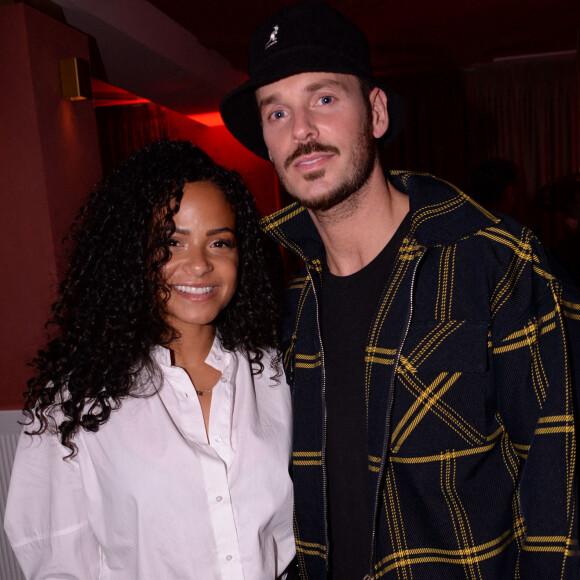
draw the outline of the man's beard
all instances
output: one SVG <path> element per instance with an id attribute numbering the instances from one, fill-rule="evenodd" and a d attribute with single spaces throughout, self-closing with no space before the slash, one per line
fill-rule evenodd
<path id="1" fill-rule="evenodd" d="M 336 147 L 315 142 L 309 142 L 299 145 L 295 151 L 284 163 L 284 170 L 276 169 L 281 182 L 288 194 L 306 208 L 315 211 L 326 211 L 340 204 L 357 192 L 368 182 L 374 168 L 377 152 L 376 144 L 373 133 L 371 120 L 368 118 L 353 147 L 352 170 L 351 175 L 336 187 L 325 195 L 313 199 L 303 198 L 290 188 L 283 172 L 288 169 L 294 160 L 303 155 L 307 155 L 316 152 L 341 154 Z M 307 174 L 302 178 L 307 181 L 316 181 L 324 176 L 325 169 Z"/>

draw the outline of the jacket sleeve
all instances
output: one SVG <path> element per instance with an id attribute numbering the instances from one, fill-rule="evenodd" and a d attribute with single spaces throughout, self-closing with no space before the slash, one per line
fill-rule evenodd
<path id="1" fill-rule="evenodd" d="M 66 578 L 70 580 L 95 580 L 99 578 L 100 562 L 100 550 L 88 522 L 84 506 L 82 482 L 78 464 L 74 459 L 64 459 L 69 450 L 60 444 L 56 437 L 46 433 L 41 436 L 31 436 L 24 433 L 20 437 L 12 471 L 4 522 L 5 530 L 24 574 L 27 580 L 53 580 Z"/>
<path id="2" fill-rule="evenodd" d="M 500 420 L 504 427 L 508 443 L 503 457 L 517 485 L 518 505 L 514 506 L 513 531 L 520 548 L 516 579 L 580 579 L 578 535 L 577 441 L 580 350 L 580 295 L 574 287 L 562 282 L 551 274 L 544 250 L 532 239 L 527 239 L 518 249 L 491 297 L 492 311 L 492 362 L 495 374 Z"/>

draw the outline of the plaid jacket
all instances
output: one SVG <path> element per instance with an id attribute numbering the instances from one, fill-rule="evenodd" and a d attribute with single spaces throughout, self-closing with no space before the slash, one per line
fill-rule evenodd
<path id="1" fill-rule="evenodd" d="M 368 465 L 371 498 L 374 502 L 373 553 L 369 555 L 369 578 L 404 579 L 543 580 L 580 578 L 575 434 L 576 390 L 580 368 L 580 296 L 572 286 L 564 284 L 552 274 L 545 251 L 530 231 L 508 218 L 500 219 L 483 210 L 453 186 L 427 175 L 393 171 L 391 181 L 410 197 L 411 225 L 385 287 L 367 338 L 365 385 L 368 426 Z M 307 211 L 295 203 L 263 219 L 263 227 L 281 244 L 302 258 L 307 268 L 289 285 L 287 314 L 284 331 L 284 364 L 293 393 L 294 415 L 293 475 L 295 486 L 295 532 L 302 579 L 325 579 L 329 550 L 326 528 L 325 415 L 324 353 L 318 324 L 323 246 Z"/>

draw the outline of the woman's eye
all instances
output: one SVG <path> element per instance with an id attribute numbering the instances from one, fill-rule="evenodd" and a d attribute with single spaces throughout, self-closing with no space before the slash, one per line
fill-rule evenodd
<path id="1" fill-rule="evenodd" d="M 217 240 L 211 244 L 213 247 L 224 248 L 234 248 L 236 243 L 232 240 Z"/>
<path id="2" fill-rule="evenodd" d="M 168 246 L 171 247 L 176 247 L 180 245 L 178 240 L 174 238 L 170 238 L 168 241 Z"/>

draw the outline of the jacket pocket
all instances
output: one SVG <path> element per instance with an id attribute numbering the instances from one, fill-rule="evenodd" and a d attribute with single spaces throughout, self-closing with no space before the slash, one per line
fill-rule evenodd
<path id="1" fill-rule="evenodd" d="M 403 351 L 407 360 L 419 371 L 485 372 L 487 368 L 487 351 L 488 329 L 488 321 L 447 320 L 445 321 L 419 321 L 412 324 L 407 337 Z"/>
<path id="2" fill-rule="evenodd" d="M 417 322 L 411 326 L 400 359 L 397 371 L 390 442 L 392 453 L 416 455 L 437 453 L 479 446 L 486 443 L 485 427 L 486 423 L 485 395 L 487 375 L 487 357 L 488 323 L 483 321 L 449 320 Z"/>

